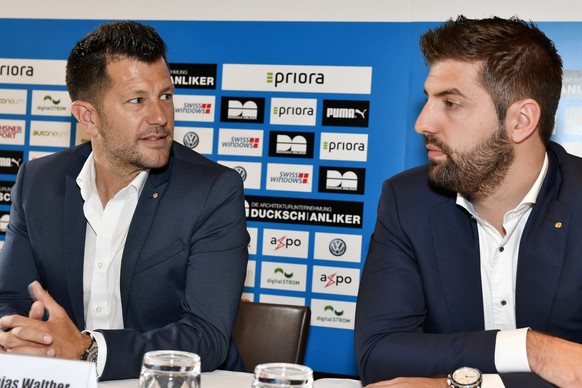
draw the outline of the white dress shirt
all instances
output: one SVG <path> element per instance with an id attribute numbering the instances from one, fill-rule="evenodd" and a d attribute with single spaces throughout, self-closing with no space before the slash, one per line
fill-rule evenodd
<path id="1" fill-rule="evenodd" d="M 83 286 L 83 295 L 86 329 L 97 341 L 99 350 L 97 365 L 98 375 L 102 375 L 108 350 L 103 335 L 92 330 L 97 329 L 120 329 L 124 328 L 120 289 L 120 274 L 122 257 L 129 228 L 139 197 L 150 171 L 140 172 L 129 185 L 122 189 L 103 207 L 96 186 L 94 157 L 92 152 L 75 180 L 80 188 L 82 198 L 85 202 L 83 209 L 87 222 L 84 257 Z"/>
<path id="2" fill-rule="evenodd" d="M 480 251 L 480 262 L 484 315 L 484 325 L 486 330 L 498 329 L 495 351 L 495 364 L 498 372 L 531 372 L 527 358 L 526 345 L 526 336 L 528 328 L 516 329 L 515 300 L 515 288 L 520 242 L 524 229 L 548 169 L 548 158 L 546 154 L 542 168 L 534 184 L 518 206 L 504 214 L 503 225 L 506 235 L 501 235 L 498 230 L 480 216 L 469 201 L 461 195 L 457 194 L 457 204 L 465 208 L 473 217 L 477 221 Z M 504 387 L 503 383 L 498 375 L 487 375 L 482 387 Z"/>

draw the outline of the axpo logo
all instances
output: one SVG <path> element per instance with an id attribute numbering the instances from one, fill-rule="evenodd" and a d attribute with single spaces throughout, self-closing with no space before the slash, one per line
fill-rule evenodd
<path id="1" fill-rule="evenodd" d="M 309 240 L 309 233 L 305 231 L 269 229 L 265 229 L 263 233 L 263 255 L 303 258 L 307 258 L 308 254 Z"/>
<path id="2" fill-rule="evenodd" d="M 332 294 L 351 295 L 356 296 L 358 291 L 360 273 L 358 269 L 343 268 L 337 267 L 330 267 L 314 266 L 313 271 L 313 276 L 312 291 L 315 292 Z"/>
<path id="3" fill-rule="evenodd" d="M 221 121 L 224 122 L 260 123 L 264 123 L 264 114 L 265 98 L 229 97 L 222 97 L 221 104 Z"/>
<path id="4" fill-rule="evenodd" d="M 324 167 L 323 165 L 319 169 L 319 177 L 318 192 L 329 192 L 349 194 L 364 194 L 365 173 L 365 169 L 361 168 Z"/>
<path id="5" fill-rule="evenodd" d="M 271 156 L 305 158 L 313 158 L 314 138 L 314 133 L 310 132 L 290 132 L 270 131 L 269 146 L 269 156 Z"/>

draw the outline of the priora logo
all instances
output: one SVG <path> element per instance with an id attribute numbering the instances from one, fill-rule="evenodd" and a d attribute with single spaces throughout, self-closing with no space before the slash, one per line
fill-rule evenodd
<path id="1" fill-rule="evenodd" d="M 273 114 L 279 117 L 284 116 L 314 116 L 314 110 L 312 107 L 290 106 L 273 106 Z"/>
<path id="2" fill-rule="evenodd" d="M 34 74 L 34 68 L 31 66 L 5 65 L 0 65 L 0 76 L 6 75 L 9 76 L 25 76 L 32 77 Z"/>
<path id="3" fill-rule="evenodd" d="M 360 142 L 353 142 L 331 141 L 325 141 L 323 144 L 323 149 L 329 152 L 340 151 L 365 151 L 365 144 Z"/>
<path id="4" fill-rule="evenodd" d="M 320 73 L 305 73 L 289 72 L 285 73 L 281 72 L 267 72 L 267 83 L 272 84 L 276 87 L 281 83 L 288 84 L 324 84 L 324 74 Z"/>

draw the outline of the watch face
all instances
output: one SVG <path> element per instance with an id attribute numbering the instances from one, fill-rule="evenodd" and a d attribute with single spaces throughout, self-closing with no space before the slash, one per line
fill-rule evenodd
<path id="1" fill-rule="evenodd" d="M 474 384 L 478 382 L 481 378 L 481 373 L 476 369 L 468 367 L 464 367 L 456 370 L 452 375 L 454 381 L 459 384 Z"/>

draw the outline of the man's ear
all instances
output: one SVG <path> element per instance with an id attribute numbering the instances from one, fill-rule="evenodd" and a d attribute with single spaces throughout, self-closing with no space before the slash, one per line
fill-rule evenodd
<path id="1" fill-rule="evenodd" d="M 71 110 L 73 115 L 81 125 L 83 125 L 87 133 L 91 137 L 97 137 L 99 133 L 97 127 L 97 120 L 98 118 L 95 107 L 90 103 L 86 101 L 81 100 L 77 100 L 72 103 Z"/>
<path id="2" fill-rule="evenodd" d="M 512 104 L 508 111 L 508 117 L 510 120 L 511 125 L 510 130 L 510 138 L 516 143 L 520 143 L 531 137 L 537 131 L 541 113 L 541 109 L 538 103 L 532 99 L 525 99 Z"/>

